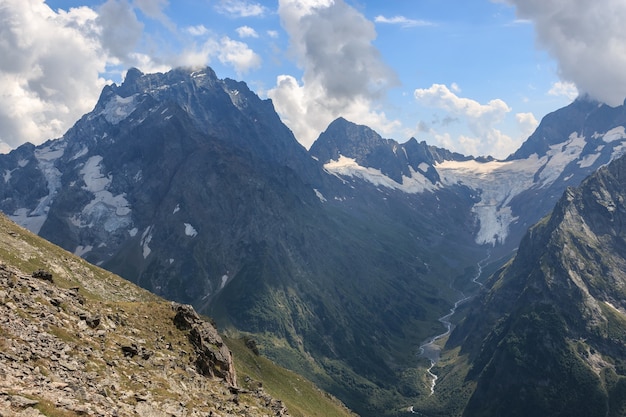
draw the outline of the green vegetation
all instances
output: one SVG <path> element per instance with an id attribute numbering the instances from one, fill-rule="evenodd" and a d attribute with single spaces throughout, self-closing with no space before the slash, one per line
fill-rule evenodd
<path id="1" fill-rule="evenodd" d="M 246 339 L 224 339 L 233 353 L 239 382 L 244 388 L 253 390 L 262 385 L 265 391 L 276 398 L 280 398 L 289 410 L 289 414 L 294 417 L 342 417 L 355 416 L 348 409 L 335 398 L 322 391 L 309 381 L 295 373 L 278 366 L 268 359 L 257 355 L 246 345 Z"/>

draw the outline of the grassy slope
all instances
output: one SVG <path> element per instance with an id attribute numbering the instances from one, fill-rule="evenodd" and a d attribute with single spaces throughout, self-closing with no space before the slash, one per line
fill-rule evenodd
<path id="1" fill-rule="evenodd" d="M 132 327 L 137 335 L 164 334 L 175 345 L 184 345 L 189 343 L 184 337 L 176 337 L 177 333 L 171 331 L 173 314 L 170 303 L 101 268 L 89 264 L 80 258 L 54 245 L 18 226 L 0 214 L 0 262 L 27 273 L 41 269 L 51 271 L 54 276 L 55 285 L 61 288 L 80 287 L 80 292 L 86 299 L 93 313 L 111 310 L 124 311 L 128 318 L 127 327 Z M 269 394 L 276 398 L 282 399 L 292 416 L 354 416 L 342 404 L 304 378 L 276 365 L 268 359 L 253 355 L 240 340 L 226 340 L 234 353 L 235 368 L 240 372 L 239 381 L 246 388 L 246 376 L 260 382 Z M 62 336 L 75 343 L 84 342 L 62 329 L 57 329 L 57 338 Z M 55 416 L 62 416 L 64 412 L 51 407 L 46 415 Z M 99 373 L 98 364 L 94 364 L 94 372 Z M 147 345 L 148 349 L 157 349 L 157 346 Z M 131 372 L 143 372 L 138 369 Z M 42 402 L 42 408 L 47 403 Z M 144 319 L 151 316 L 151 320 Z"/>

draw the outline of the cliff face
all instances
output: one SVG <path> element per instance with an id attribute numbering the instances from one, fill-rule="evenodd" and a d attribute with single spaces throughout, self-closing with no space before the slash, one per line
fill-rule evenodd
<path id="1" fill-rule="evenodd" d="M 451 350 L 460 347 L 457 364 L 461 364 L 449 375 L 464 376 L 462 385 L 471 394 L 463 411 L 463 416 L 526 415 L 572 416 L 623 416 L 626 409 L 626 272 L 626 158 L 622 157 L 598 171 L 582 183 L 580 187 L 567 190 L 550 216 L 531 229 L 522 242 L 516 258 L 506 267 L 492 277 L 488 291 L 475 303 L 475 307 L 453 333 L 446 347 Z"/>
<path id="2" fill-rule="evenodd" d="M 0 220 L 0 395 L 0 416 L 65 416 L 88 415 L 113 416 L 170 416 L 247 415 L 254 416 L 287 415 L 286 407 L 259 388 L 253 391 L 237 387 L 237 380 L 232 355 L 211 323 L 201 319 L 190 306 L 165 302 L 109 273 L 89 265 L 18 228 L 2 216 Z"/>

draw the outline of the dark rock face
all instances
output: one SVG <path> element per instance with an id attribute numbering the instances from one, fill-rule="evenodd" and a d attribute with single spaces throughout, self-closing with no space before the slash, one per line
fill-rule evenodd
<path id="1" fill-rule="evenodd" d="M 192 307 L 188 305 L 183 305 L 174 303 L 173 308 L 177 312 L 173 320 L 177 328 L 189 331 L 188 337 L 190 341 L 195 348 L 196 360 L 196 365 L 200 374 L 207 376 L 223 378 L 227 383 L 233 386 L 237 386 L 236 374 L 231 353 L 214 326 L 200 318 Z"/>

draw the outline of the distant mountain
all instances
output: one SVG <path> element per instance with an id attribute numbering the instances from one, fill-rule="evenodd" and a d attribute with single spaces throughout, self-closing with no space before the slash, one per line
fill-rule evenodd
<path id="1" fill-rule="evenodd" d="M 568 188 L 551 215 L 532 228 L 525 237 L 514 260 L 490 279 L 489 288 L 476 302 L 464 321 L 456 328 L 446 346 L 452 352 L 461 346 L 455 364 L 441 369 L 442 380 L 441 393 L 453 390 L 470 396 L 444 399 L 449 407 L 458 407 L 466 401 L 463 412 L 448 409 L 449 415 L 478 416 L 521 416 L 534 415 L 557 416 L 623 416 L 626 411 L 626 242 L 626 206 L 626 157 L 622 157 L 603 168 L 583 182 L 579 188 Z"/>
<path id="2" fill-rule="evenodd" d="M 498 263 L 512 255 L 527 227 L 549 212 L 568 185 L 576 185 L 586 176 L 621 153 L 626 139 L 622 108 L 612 109 L 582 99 L 544 119 L 537 132 L 520 150 L 505 161 L 460 155 L 413 139 L 401 144 L 341 118 L 332 123 L 307 152 L 280 120 L 269 100 L 261 100 L 243 82 L 219 79 L 209 67 L 201 70 L 176 69 L 164 74 L 145 74 L 131 68 L 122 84 L 105 87 L 94 110 L 81 118 L 63 137 L 38 146 L 27 144 L 0 158 L 0 207 L 11 219 L 72 252 L 170 300 L 193 304 L 200 313 L 210 314 L 223 329 L 254 336 L 261 351 L 282 364 L 309 376 L 362 415 L 395 415 L 399 403 L 410 403 L 429 389 L 415 377 L 423 371 L 415 356 L 416 346 L 439 330 L 438 318 L 447 312 L 475 272 L 477 263 L 489 254 Z M 570 120 L 584 120 L 572 128 Z"/>
<path id="3" fill-rule="evenodd" d="M 367 178 L 371 183 L 401 190 L 408 194 L 422 194 L 461 185 L 466 188 L 466 194 L 475 200 L 471 211 L 478 224 L 475 236 L 476 243 L 492 246 L 493 257 L 505 255 L 515 249 L 526 230 L 550 211 L 567 186 L 576 186 L 588 175 L 626 152 L 626 106 L 613 108 L 582 97 L 566 107 L 548 115 L 543 119 L 536 131 L 519 150 L 503 161 L 487 158 L 472 158 L 420 143 L 412 139 L 402 144 L 390 139 L 383 139 L 369 128 L 352 124 L 342 119 L 334 121 L 311 148 L 310 153 L 325 164 L 326 169 L 338 175 Z"/>

